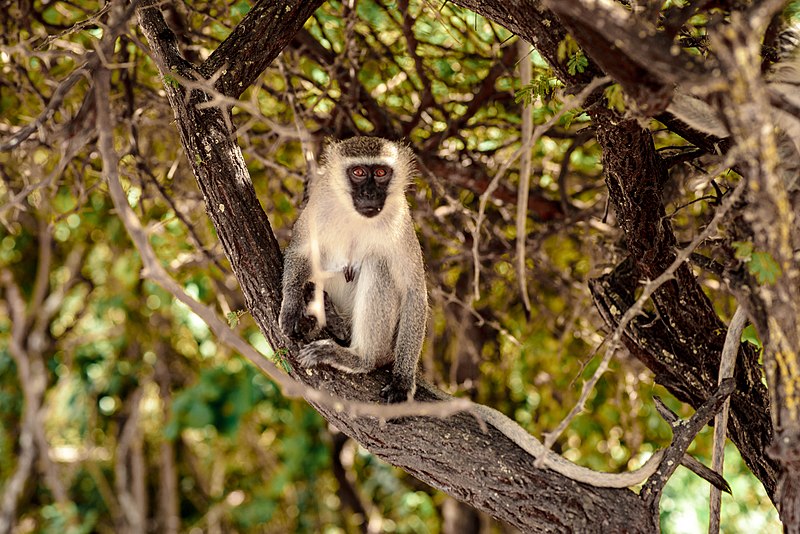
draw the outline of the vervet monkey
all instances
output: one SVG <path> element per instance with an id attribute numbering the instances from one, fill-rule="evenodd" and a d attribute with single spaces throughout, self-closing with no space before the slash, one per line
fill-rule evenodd
<path id="1" fill-rule="evenodd" d="M 414 171 L 414 154 L 405 145 L 379 138 L 357 137 L 329 144 L 324 150 L 319 171 L 310 179 L 308 202 L 294 226 L 292 239 L 285 253 L 283 281 L 283 299 L 279 321 L 282 332 L 295 339 L 311 339 L 325 329 L 334 339 L 313 340 L 300 350 L 299 361 L 305 367 L 326 364 L 350 373 L 364 373 L 392 362 L 392 379 L 380 394 L 388 402 L 405 401 L 414 395 L 415 373 L 425 333 L 427 313 L 427 296 L 422 255 L 404 192 Z M 486 406 L 475 404 L 473 410 L 533 457 L 541 459 L 541 465 L 574 480 L 596 486 L 624 488 L 641 483 L 657 470 L 664 451 L 656 452 L 640 470 L 617 474 L 600 473 L 574 464 L 553 452 L 502 413 Z"/>
<path id="2" fill-rule="evenodd" d="M 328 339 L 313 341 L 301 349 L 299 360 L 303 366 L 329 365 L 350 373 L 362 373 L 392 363 L 392 380 L 380 393 L 387 402 L 405 401 L 414 394 L 415 373 L 424 338 L 427 319 L 427 295 L 421 249 L 405 195 L 405 190 L 415 170 L 413 152 L 405 145 L 375 137 L 355 137 L 330 144 L 324 150 L 319 171 L 310 179 L 308 201 L 293 229 L 293 236 L 285 255 L 283 282 L 283 300 L 279 322 L 284 333 L 294 338 L 300 338 L 324 326 L 339 342 Z M 312 294 L 327 295 L 325 306 L 327 313 L 310 313 L 308 309 Z M 336 324 L 328 324 L 332 314 Z"/>

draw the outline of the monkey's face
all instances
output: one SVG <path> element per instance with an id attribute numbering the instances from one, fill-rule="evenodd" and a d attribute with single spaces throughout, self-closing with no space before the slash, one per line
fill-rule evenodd
<path id="1" fill-rule="evenodd" d="M 358 164 L 347 167 L 346 174 L 349 181 L 353 206 L 358 213 L 369 218 L 375 217 L 383 210 L 388 191 L 388 187 L 391 182 L 393 175 L 392 167 L 382 164 Z"/>

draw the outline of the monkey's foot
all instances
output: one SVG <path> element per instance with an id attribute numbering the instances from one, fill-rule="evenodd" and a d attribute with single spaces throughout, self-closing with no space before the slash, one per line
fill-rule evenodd
<path id="1" fill-rule="evenodd" d="M 298 358 L 299 363 L 305 368 L 318 366 L 324 364 L 331 364 L 335 357 L 335 353 L 333 347 L 334 343 L 329 340 L 320 340 L 308 344 L 301 348 Z"/>
<path id="2" fill-rule="evenodd" d="M 402 379 L 395 377 L 392 381 L 381 389 L 380 396 L 388 403 L 392 403 L 405 402 L 413 399 L 414 384 Z"/>
<path id="3" fill-rule="evenodd" d="M 341 346 L 332 340 L 326 339 L 312 342 L 304 346 L 300 351 L 298 359 L 299 363 L 304 367 L 312 367 L 320 365 L 327 365 L 348 373 L 363 373 L 371 371 L 374 367 L 374 362 L 370 360 L 362 358 L 347 348 Z"/>

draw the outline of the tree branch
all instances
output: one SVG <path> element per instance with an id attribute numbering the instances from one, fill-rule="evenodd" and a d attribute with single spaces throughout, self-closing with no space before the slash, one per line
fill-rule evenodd
<path id="1" fill-rule="evenodd" d="M 662 470 L 646 482 L 642 489 L 640 496 L 647 504 L 653 514 L 658 518 L 660 497 L 667 482 L 679 465 L 683 456 L 694 438 L 717 412 L 729 397 L 735 386 L 735 381 L 731 378 L 722 381 L 719 386 L 697 410 L 689 420 L 672 422 L 674 435 L 673 444 L 666 452 L 661 466 Z M 657 397 L 657 406 L 667 409 Z"/>
<path id="2" fill-rule="evenodd" d="M 225 40 L 219 45 L 199 69 L 205 78 L 210 78 L 220 72 L 215 84 L 215 89 L 226 96 L 237 97 L 253 83 L 287 45 L 305 22 L 323 2 L 323 0 L 259 0 Z"/>
<path id="3" fill-rule="evenodd" d="M 554 0 L 544 0 L 544 4 L 554 12 L 588 55 L 598 64 L 603 71 L 623 87 L 627 95 L 635 100 L 642 112 L 649 114 L 665 110 L 677 83 L 688 85 L 701 82 L 703 70 L 697 60 L 681 49 L 674 46 L 671 37 L 623 8 L 620 4 L 595 0 L 580 0 L 572 2 L 562 2 Z"/>

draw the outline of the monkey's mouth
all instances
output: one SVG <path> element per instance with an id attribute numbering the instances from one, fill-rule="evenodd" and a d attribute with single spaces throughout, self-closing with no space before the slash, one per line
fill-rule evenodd
<path id="1" fill-rule="evenodd" d="M 366 217 L 371 218 L 377 216 L 382 210 L 382 206 L 360 206 L 356 208 L 358 213 Z"/>
<path id="2" fill-rule="evenodd" d="M 353 202 L 353 206 L 358 213 L 363 216 L 368 218 L 372 218 L 380 214 L 385 206 L 388 192 L 378 187 L 372 180 L 368 180 L 362 187 L 355 189 L 351 192 Z"/>

